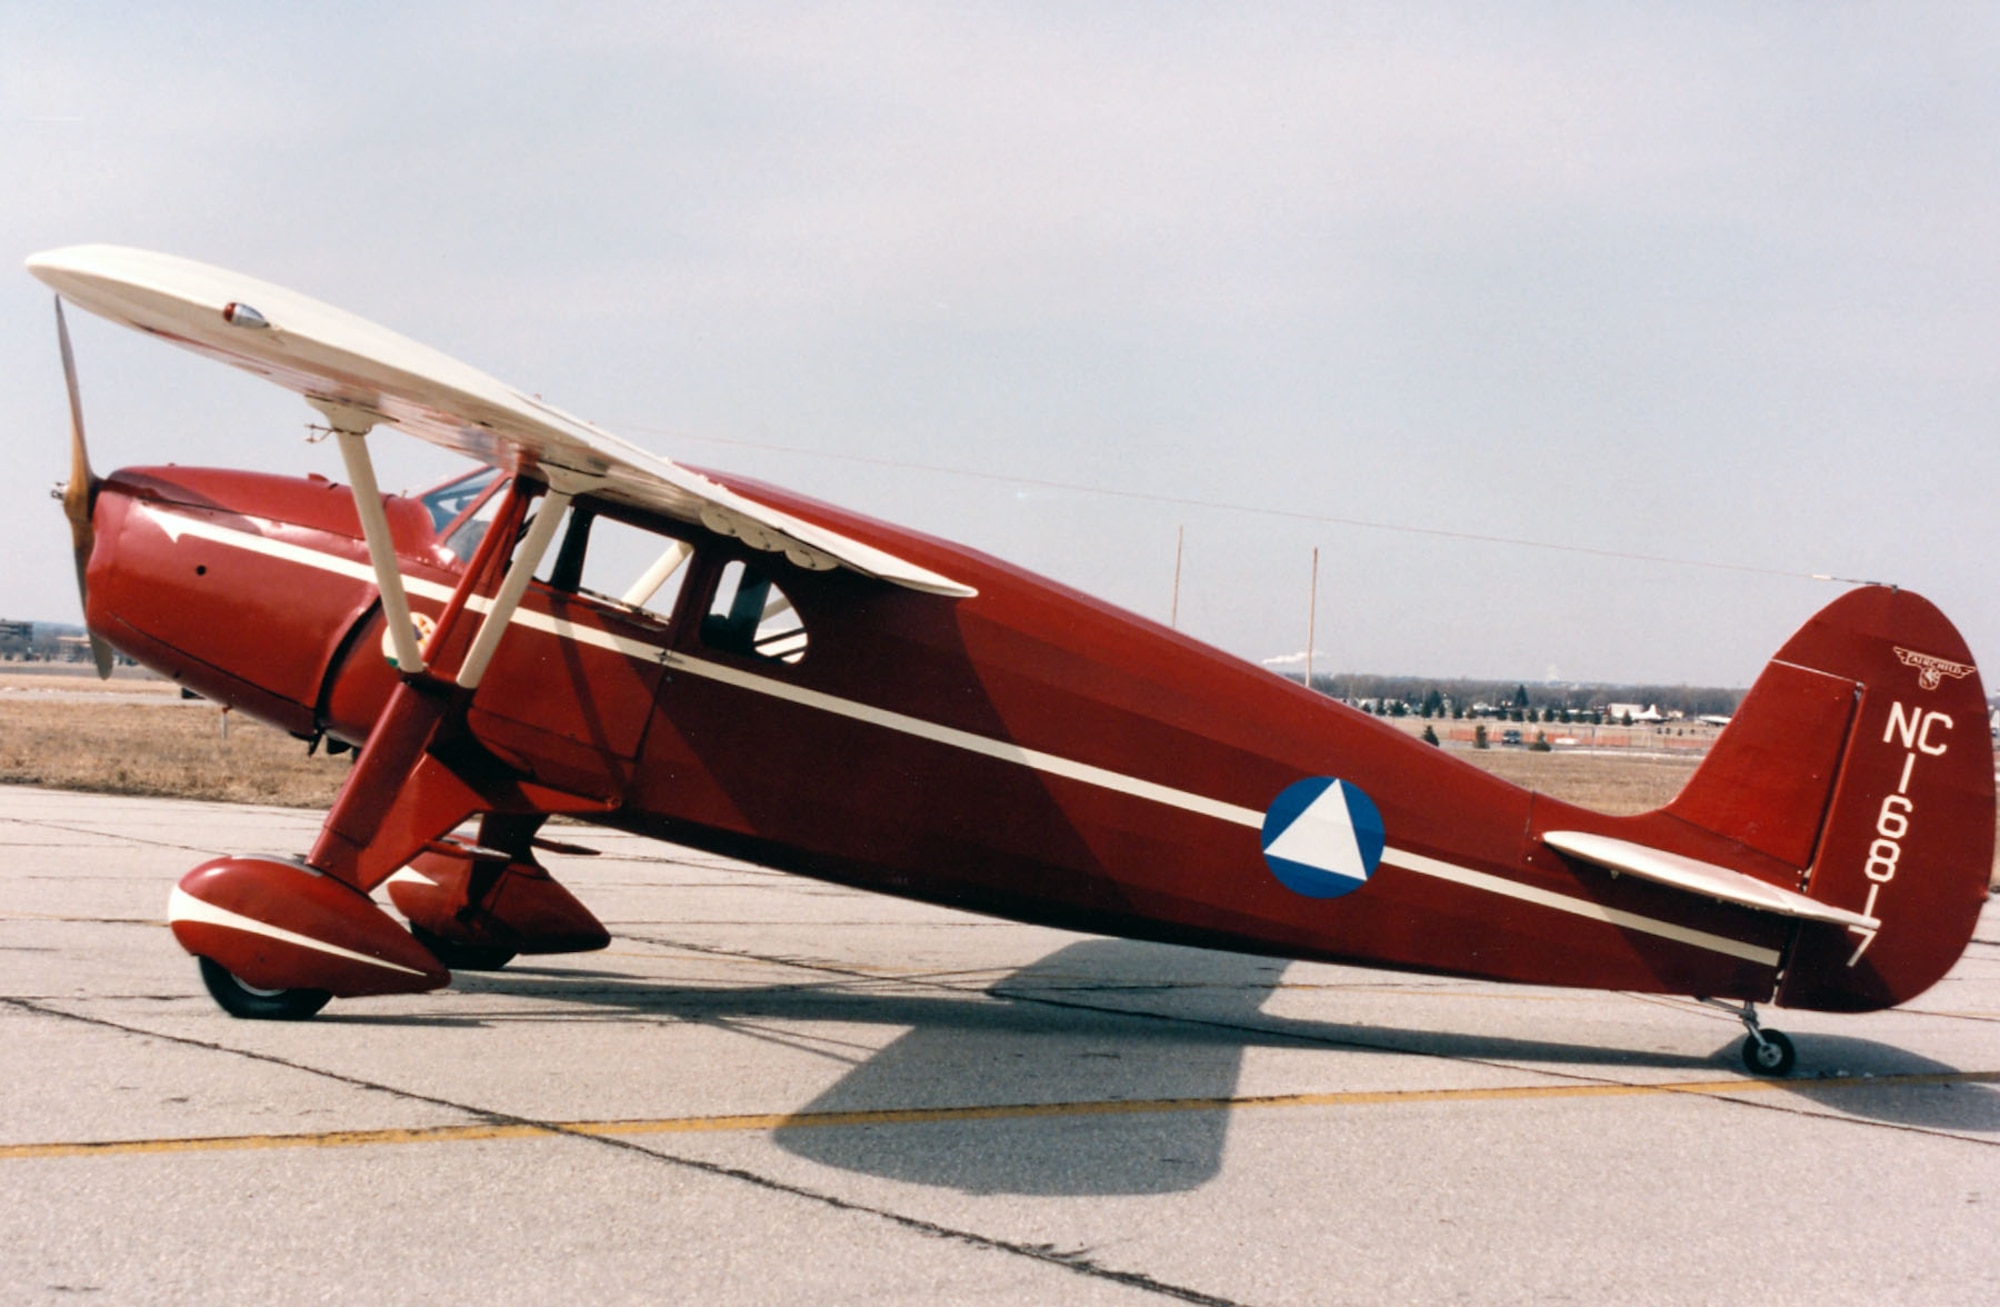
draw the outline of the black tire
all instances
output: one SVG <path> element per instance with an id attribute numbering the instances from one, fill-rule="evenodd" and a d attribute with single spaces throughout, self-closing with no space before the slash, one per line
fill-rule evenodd
<path id="1" fill-rule="evenodd" d="M 1754 1075 L 1784 1079 L 1792 1070 L 1796 1061 L 1796 1054 L 1793 1044 L 1785 1034 L 1772 1030 L 1763 1030 L 1761 1043 L 1757 1035 L 1747 1036 L 1742 1047 L 1742 1059 L 1747 1069 Z"/>
<path id="2" fill-rule="evenodd" d="M 332 996 L 329 991 L 314 989 L 261 990 L 248 985 L 219 964 L 205 957 L 197 959 L 204 984 L 214 999 L 227 1013 L 239 1019 L 296 1021 L 311 1018 L 328 1003 Z"/>
<path id="3" fill-rule="evenodd" d="M 503 969 L 516 955 L 516 951 L 497 946 L 468 944 L 447 940 L 414 923 L 410 923 L 409 928 L 413 937 L 428 950 L 448 969 L 454 971 L 488 971 Z"/>

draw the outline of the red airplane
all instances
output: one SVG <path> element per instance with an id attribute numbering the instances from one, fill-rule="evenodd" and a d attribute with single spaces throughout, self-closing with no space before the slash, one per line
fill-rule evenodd
<path id="1" fill-rule="evenodd" d="M 1611 818 L 1520 789 L 1354 710 L 1175 632 L 973 551 L 760 484 L 699 473 L 647 453 L 447 357 L 295 292 L 176 257 L 97 245 L 43 253 L 27 266 L 53 289 L 73 419 L 73 471 L 63 495 L 100 668 L 113 646 L 197 692 L 358 759 L 305 857 L 226 856 L 194 868 L 171 894 L 170 925 L 222 1008 L 239 1017 L 299 1019 L 337 997 L 433 990 L 460 969 L 606 945 L 608 932 L 538 861 L 546 818 L 559 813 L 829 881 L 1065 929 L 1279 956 L 1493 980 L 1699 996 L 1741 1016 L 1750 1071 L 1783 1076 L 1795 1062 L 1791 1041 L 1758 1023 L 1756 1004 L 1861 1012 L 1916 997 L 1958 960 L 1984 903 L 1993 856 L 1995 789 L 1982 686 L 1966 644 L 1936 607 L 1899 588 L 1860 587 L 1826 606 L 1776 654 L 1681 795 L 1657 812 Z M 352 484 L 173 466 L 89 472 L 62 300 L 295 390 L 337 436 Z M 415 499 L 379 493 L 366 440 L 387 425 L 469 455 L 479 468 Z M 385 885 L 407 930 L 370 898 Z"/>

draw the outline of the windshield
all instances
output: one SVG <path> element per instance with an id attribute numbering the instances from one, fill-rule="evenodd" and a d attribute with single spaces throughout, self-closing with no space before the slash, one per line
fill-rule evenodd
<path id="1" fill-rule="evenodd" d="M 484 495 L 501 475 L 498 469 L 484 466 L 423 495 L 421 501 L 429 514 L 435 532 L 441 533 Z"/>

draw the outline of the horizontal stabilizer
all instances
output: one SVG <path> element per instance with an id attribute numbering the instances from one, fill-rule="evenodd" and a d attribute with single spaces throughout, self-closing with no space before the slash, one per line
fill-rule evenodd
<path id="1" fill-rule="evenodd" d="M 1725 902 L 1782 916 L 1872 930 L 1881 924 L 1876 919 L 1822 902 L 1725 867 L 1623 840 L 1581 832 L 1551 831 L 1542 836 L 1545 843 L 1561 852 L 1605 868 Z"/>

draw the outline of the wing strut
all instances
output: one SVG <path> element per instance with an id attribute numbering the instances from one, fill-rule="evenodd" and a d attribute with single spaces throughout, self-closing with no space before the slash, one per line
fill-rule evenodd
<path id="1" fill-rule="evenodd" d="M 516 554 L 482 624 L 456 675 L 456 685 L 468 691 L 477 689 L 528 584 L 552 540 L 557 526 L 574 496 L 596 486 L 599 480 L 552 466 L 540 469 L 549 486 L 534 523 Z"/>
<path id="2" fill-rule="evenodd" d="M 428 668 L 424 654 L 416 642 L 416 632 L 379 487 L 365 439 L 380 416 L 362 407 L 316 396 L 307 401 L 324 415 L 337 436 L 380 593 L 398 668 L 406 678 L 422 675 Z M 512 562 L 454 679 L 466 691 L 476 690 L 573 497 L 601 485 L 603 480 L 552 465 L 539 469 L 548 486 L 540 511 Z M 467 568 L 468 582 L 475 570 Z"/>
<path id="3" fill-rule="evenodd" d="M 398 670 L 406 676 L 421 674 L 426 666 L 416 642 L 415 630 L 382 499 L 364 438 L 377 422 L 379 416 L 358 407 L 323 398 L 309 397 L 308 402 L 322 413 L 336 434 L 382 601 L 386 622 L 396 653 Z"/>

